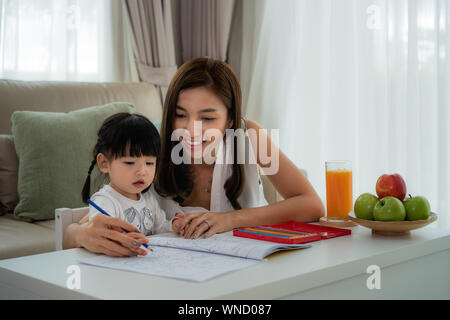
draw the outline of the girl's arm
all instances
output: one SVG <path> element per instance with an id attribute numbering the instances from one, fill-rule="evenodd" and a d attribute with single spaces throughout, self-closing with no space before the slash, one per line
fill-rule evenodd
<path id="1" fill-rule="evenodd" d="M 181 227 L 181 234 L 188 238 L 196 238 L 205 232 L 205 238 L 217 233 L 224 232 L 240 227 L 254 226 L 264 224 L 274 224 L 291 221 L 307 222 L 314 221 L 318 221 L 320 217 L 325 216 L 325 210 L 321 200 L 310 183 L 301 172 L 271 140 L 270 138 L 260 125 L 252 121 L 246 120 L 247 129 L 252 129 L 256 131 L 256 142 L 252 141 L 252 145 L 257 155 L 257 162 L 264 169 L 273 169 L 278 152 L 278 171 L 272 175 L 267 175 L 270 181 L 285 200 L 269 205 L 261 207 L 245 209 L 224 213 L 206 213 L 193 216 L 188 214 L 184 220 L 183 227 L 186 226 L 185 230 Z M 260 159 L 259 152 L 259 147 L 262 141 L 267 143 L 268 159 L 273 158 L 271 162 L 266 163 L 266 159 Z M 207 219 L 207 223 L 203 222 Z"/>

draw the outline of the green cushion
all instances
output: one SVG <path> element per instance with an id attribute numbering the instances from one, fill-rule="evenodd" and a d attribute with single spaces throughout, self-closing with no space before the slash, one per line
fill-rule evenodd
<path id="1" fill-rule="evenodd" d="M 89 166 L 93 158 L 92 152 L 97 139 L 97 133 L 102 123 L 107 117 L 120 112 L 135 113 L 134 107 L 127 103 L 113 103 L 102 106 L 97 106 L 66 113 L 20 111 L 14 113 L 11 118 L 15 146 L 19 161 L 18 188 L 19 202 L 14 211 L 15 217 L 21 220 L 32 222 L 32 221 L 53 219 L 55 208 L 75 208 L 87 206 L 81 200 L 81 193 L 87 174 Z"/>
<path id="2" fill-rule="evenodd" d="M 161 126 L 162 122 L 162 120 L 152 120 L 153 125 L 155 126 L 159 133 L 160 133 Z"/>

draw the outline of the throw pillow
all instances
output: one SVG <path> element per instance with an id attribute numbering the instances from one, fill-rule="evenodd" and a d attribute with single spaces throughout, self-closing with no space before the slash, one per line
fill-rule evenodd
<path id="1" fill-rule="evenodd" d="M 102 123 L 107 117 L 120 112 L 134 113 L 134 107 L 128 103 L 112 103 L 105 105 L 81 109 L 67 113 L 18 111 L 13 114 L 11 120 L 15 146 L 19 161 L 18 188 L 19 202 L 14 211 L 15 217 L 21 220 L 32 222 L 32 221 L 53 219 L 55 208 L 74 208 L 86 206 L 81 200 L 81 193 L 92 158 L 92 151 L 97 139 L 97 133 Z"/>
<path id="2" fill-rule="evenodd" d="M 0 215 L 13 211 L 18 202 L 17 183 L 18 160 L 14 146 L 13 135 L 0 135 Z"/>

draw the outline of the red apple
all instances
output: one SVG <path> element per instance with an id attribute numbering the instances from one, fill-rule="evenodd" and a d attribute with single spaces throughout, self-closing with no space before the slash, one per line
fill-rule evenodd
<path id="1" fill-rule="evenodd" d="M 398 174 L 384 174 L 378 178 L 376 185 L 376 192 L 380 200 L 381 199 L 387 196 L 392 196 L 402 201 L 403 201 L 406 195 L 406 186 L 405 182 L 402 177 Z"/>

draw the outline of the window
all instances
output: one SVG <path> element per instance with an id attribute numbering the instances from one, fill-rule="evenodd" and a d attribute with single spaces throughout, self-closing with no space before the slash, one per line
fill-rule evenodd
<path id="1" fill-rule="evenodd" d="M 131 81 L 132 51 L 124 24 L 122 2 L 118 0 L 2 0 L 0 4 L 1 23 L 0 28 L 0 78 L 31 80 L 101 81 Z"/>
<path id="2" fill-rule="evenodd" d="M 249 23 L 249 40 L 244 38 L 244 43 L 257 42 L 252 47 L 248 47 L 243 64 L 246 74 L 242 73 L 248 84 L 242 89 L 247 96 L 247 118 L 260 122 L 266 128 L 280 128 L 280 147 L 297 166 L 307 170 L 309 179 L 325 203 L 326 198 L 324 164 L 326 160 L 351 160 L 353 165 L 353 199 L 365 192 L 375 193 L 375 185 L 378 177 L 385 173 L 400 173 L 405 180 L 408 194 L 425 196 L 430 200 L 432 211 L 441 213 L 438 224 L 445 227 L 450 226 L 449 202 L 450 186 L 450 63 L 449 2 L 444 0 L 429 1 L 385 0 L 338 1 L 332 0 L 310 1 L 306 0 L 263 0 L 255 3 L 263 9 L 244 11 L 243 21 L 250 21 L 254 12 L 260 12 L 260 29 Z M 259 38 L 251 38 L 259 32 Z"/>

